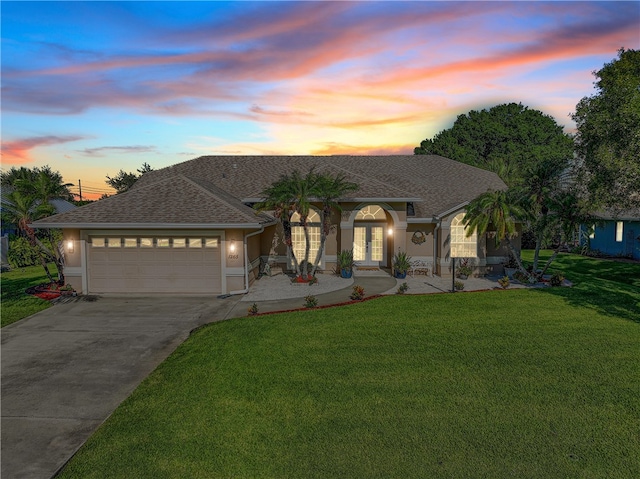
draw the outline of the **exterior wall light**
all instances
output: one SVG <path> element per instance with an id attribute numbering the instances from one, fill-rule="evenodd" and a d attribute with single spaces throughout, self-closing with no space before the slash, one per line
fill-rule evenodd
<path id="1" fill-rule="evenodd" d="M 230 252 L 234 253 L 236 249 L 235 240 L 231 240 L 229 250 L 230 248 Z"/>
<path id="2" fill-rule="evenodd" d="M 393 234 L 393 228 L 389 227 L 388 230 L 388 236 L 392 236 Z"/>
<path id="3" fill-rule="evenodd" d="M 73 253 L 74 251 L 74 241 L 72 240 L 68 240 L 66 244 L 66 248 L 69 253 Z"/>

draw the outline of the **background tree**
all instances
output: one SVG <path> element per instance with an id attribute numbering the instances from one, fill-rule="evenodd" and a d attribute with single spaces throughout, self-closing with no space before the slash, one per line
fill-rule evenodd
<path id="1" fill-rule="evenodd" d="M 516 103 L 509 103 L 478 111 L 473 110 L 464 115 L 459 115 L 451 128 L 440 132 L 432 139 L 426 139 L 414 150 L 414 154 L 436 154 L 497 173 L 508 186 L 516 186 L 522 182 L 528 169 L 532 168 L 542 159 L 548 162 L 553 161 L 559 170 L 565 169 L 573 156 L 573 141 L 555 121 L 552 117 L 541 112 Z"/>
<path id="2" fill-rule="evenodd" d="M 122 193 L 130 189 L 141 176 L 147 172 L 152 171 L 152 167 L 145 162 L 137 171 L 137 175 L 136 173 L 125 172 L 122 168 L 113 178 L 108 176 L 107 175 L 105 183 L 116 190 L 116 194 Z"/>
<path id="3" fill-rule="evenodd" d="M 618 57 L 593 74 L 597 79 L 594 84 L 597 91 L 594 95 L 582 98 L 576 107 L 576 112 L 571 116 L 577 125 L 576 144 L 579 160 L 578 167 L 580 183 L 586 186 L 586 195 L 596 207 L 607 207 L 619 211 L 625 209 L 640 208 L 640 50 L 618 50 Z"/>

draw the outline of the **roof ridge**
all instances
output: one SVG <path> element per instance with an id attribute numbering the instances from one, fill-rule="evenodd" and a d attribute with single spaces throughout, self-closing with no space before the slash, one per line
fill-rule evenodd
<path id="1" fill-rule="evenodd" d="M 251 217 L 248 213 L 248 211 L 243 211 L 243 209 L 250 209 L 254 214 L 254 216 L 259 216 L 254 210 L 215 185 L 205 180 L 195 180 L 181 173 L 177 173 L 176 176 L 182 178 L 212 197 L 223 202 L 228 207 L 234 209 L 249 219 Z M 201 184 L 205 182 L 207 186 Z"/>

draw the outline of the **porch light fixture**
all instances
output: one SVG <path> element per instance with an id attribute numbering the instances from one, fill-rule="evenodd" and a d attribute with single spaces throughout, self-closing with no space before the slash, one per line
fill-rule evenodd
<path id="1" fill-rule="evenodd" d="M 392 236 L 393 234 L 393 228 L 389 227 L 391 228 L 388 228 L 388 236 Z"/>
<path id="2" fill-rule="evenodd" d="M 72 240 L 68 240 L 66 244 L 67 248 L 67 250 L 69 253 L 73 253 L 74 251 L 74 241 Z"/>
<path id="3" fill-rule="evenodd" d="M 230 248 L 230 252 L 234 253 L 236 249 L 235 240 L 231 240 L 229 250 Z"/>

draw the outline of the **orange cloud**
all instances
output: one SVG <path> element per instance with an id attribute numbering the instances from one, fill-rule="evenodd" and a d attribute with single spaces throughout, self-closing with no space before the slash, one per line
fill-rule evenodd
<path id="1" fill-rule="evenodd" d="M 1 146 L 2 158 L 3 163 L 12 164 L 11 165 L 28 163 L 35 160 L 31 157 L 31 152 L 34 148 L 59 144 L 81 140 L 86 137 L 81 136 L 44 136 L 25 138 L 13 141 L 3 142 Z"/>

